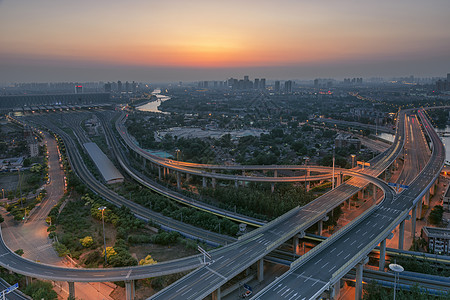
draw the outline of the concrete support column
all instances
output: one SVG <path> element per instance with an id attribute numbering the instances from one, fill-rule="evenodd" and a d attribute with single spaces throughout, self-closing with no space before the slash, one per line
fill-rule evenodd
<path id="1" fill-rule="evenodd" d="M 330 298 L 334 300 L 338 300 L 340 296 L 341 282 L 340 278 L 333 286 L 332 290 L 330 294 Z"/>
<path id="2" fill-rule="evenodd" d="M 355 300 L 359 300 L 362 298 L 363 282 L 362 284 L 363 276 L 363 268 L 366 263 L 367 263 L 368 259 L 367 257 L 366 259 L 365 259 L 356 265 L 356 274 L 355 293 Z"/>
<path id="3" fill-rule="evenodd" d="M 362 200 L 363 198 L 364 200 L 364 190 L 363 189 L 359 191 L 358 192 L 358 199 Z"/>
<path id="4" fill-rule="evenodd" d="M 126 299 L 127 300 L 133 300 L 135 297 L 135 284 L 134 280 L 130 280 L 132 281 L 125 281 Z"/>
<path id="5" fill-rule="evenodd" d="M 320 220 L 318 223 L 318 235 L 322 236 L 320 235 L 322 235 L 323 227 L 323 220 Z"/>
<path id="6" fill-rule="evenodd" d="M 167 168 L 164 167 L 163 170 L 163 177 L 166 178 L 166 174 L 168 173 L 167 170 L 168 172 Z"/>
<path id="7" fill-rule="evenodd" d="M 212 293 L 212 300 L 220 300 L 221 298 L 221 289 L 220 287 Z"/>
<path id="8" fill-rule="evenodd" d="M 146 164 L 147 160 L 143 157 L 143 164 L 144 168 L 146 168 Z"/>
<path id="9" fill-rule="evenodd" d="M 428 193 L 427 192 L 424 196 L 425 200 L 424 198 L 425 202 L 425 205 L 429 206 L 430 204 L 430 194 Z"/>
<path id="10" fill-rule="evenodd" d="M 419 219 L 420 221 L 422 214 L 422 199 L 420 199 L 417 204 L 417 219 Z"/>
<path id="11" fill-rule="evenodd" d="M 216 179 L 214 178 L 212 178 L 212 188 L 215 189 L 216 185 Z"/>
<path id="12" fill-rule="evenodd" d="M 351 198 L 350 198 L 347 200 L 348 204 L 348 209 L 351 209 Z"/>
<path id="13" fill-rule="evenodd" d="M 202 177 L 202 184 L 203 188 L 206 188 L 207 186 L 207 181 L 206 177 Z"/>
<path id="14" fill-rule="evenodd" d="M 412 210 L 411 221 L 411 236 L 412 236 L 414 240 L 415 238 L 416 222 L 416 206 L 414 206 Z"/>
<path id="15" fill-rule="evenodd" d="M 299 238 L 296 234 L 293 238 L 293 253 L 296 254 L 297 254 L 298 251 L 297 251 L 299 243 Z"/>
<path id="16" fill-rule="evenodd" d="M 161 166 L 158 166 L 158 175 L 160 181 L 162 178 Z"/>
<path id="17" fill-rule="evenodd" d="M 236 190 L 238 187 L 238 180 L 235 180 L 234 182 L 235 184 L 234 183 Z"/>
<path id="18" fill-rule="evenodd" d="M 186 182 L 189 182 L 190 180 L 190 176 L 191 178 L 190 174 L 186 173 Z"/>
<path id="19" fill-rule="evenodd" d="M 433 182 L 433 184 L 430 188 L 430 194 L 433 195 L 435 194 L 435 185 Z"/>
<path id="20" fill-rule="evenodd" d="M 177 189 L 181 190 L 181 173 L 179 172 L 177 172 Z"/>
<path id="21" fill-rule="evenodd" d="M 305 183 L 306 187 L 306 191 L 309 192 L 310 190 L 310 181 L 306 181 Z"/>
<path id="22" fill-rule="evenodd" d="M 264 278 L 264 261 L 262 257 L 257 263 L 257 276 L 258 282 L 262 282 Z"/>
<path id="23" fill-rule="evenodd" d="M 373 186 L 373 200 L 374 204 L 376 203 L 377 199 L 377 187 L 374 183 Z"/>
<path id="24" fill-rule="evenodd" d="M 274 177 L 277 177 L 277 170 L 274 170 Z"/>
<path id="25" fill-rule="evenodd" d="M 75 299 L 75 291 L 74 282 L 68 282 L 69 288 L 69 299 Z"/>
<path id="26" fill-rule="evenodd" d="M 404 236 L 405 224 L 405 220 L 404 220 L 400 223 L 399 228 L 399 233 L 398 248 L 399 250 L 403 250 L 404 242 Z"/>
<path id="27" fill-rule="evenodd" d="M 271 192 L 273 193 L 274 192 L 275 184 L 276 183 L 271 183 Z"/>
<path id="28" fill-rule="evenodd" d="M 384 239 L 380 244 L 380 254 L 379 265 L 379 269 L 380 271 L 384 271 L 385 264 L 386 246 L 386 239 Z"/>
<path id="29" fill-rule="evenodd" d="M 26 276 L 25 278 L 26 282 L 26 286 L 27 286 L 32 283 L 32 277 Z"/>

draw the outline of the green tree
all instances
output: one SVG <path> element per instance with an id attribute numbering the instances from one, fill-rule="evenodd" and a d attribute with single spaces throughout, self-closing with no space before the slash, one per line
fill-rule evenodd
<path id="1" fill-rule="evenodd" d="M 85 237 L 81 239 L 80 238 L 80 242 L 83 246 L 84 247 L 88 248 L 92 246 L 93 244 L 93 238 L 91 236 L 87 236 Z"/>
<path id="2" fill-rule="evenodd" d="M 33 299 L 57 300 L 57 295 L 55 291 L 54 291 L 51 283 L 38 280 L 34 280 L 32 283 L 25 287 L 26 288 L 22 291 L 26 294 L 29 295 Z"/>
<path id="3" fill-rule="evenodd" d="M 440 205 L 436 205 L 438 206 L 434 206 L 428 217 L 428 221 L 432 224 L 434 225 L 438 225 L 442 222 L 443 212 L 443 207 Z"/>

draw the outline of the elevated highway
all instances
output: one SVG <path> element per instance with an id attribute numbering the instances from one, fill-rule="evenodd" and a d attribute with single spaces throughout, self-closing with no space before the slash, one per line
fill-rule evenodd
<path id="1" fill-rule="evenodd" d="M 332 209 L 331 205 L 338 205 L 342 199 L 350 196 L 360 189 L 357 183 L 364 184 L 368 181 L 375 181 L 377 185 L 385 191 L 388 198 L 394 196 L 392 191 L 383 181 L 353 171 L 353 175 L 364 179 L 355 179 L 354 185 L 346 183 L 302 208 L 297 208 L 280 218 L 243 237 L 239 241 L 217 250 L 212 251 L 214 262 L 206 266 L 202 265 L 200 255 L 150 266 L 109 269 L 71 269 L 54 267 L 29 261 L 11 252 L 2 241 L 0 245 L 0 265 L 21 274 L 29 276 L 53 280 L 74 282 L 83 281 L 91 282 L 100 281 L 117 281 L 121 280 L 129 282 L 136 279 L 160 276 L 184 271 L 202 266 L 197 272 L 205 272 L 209 276 L 217 276 L 220 280 L 211 282 L 214 286 L 222 284 L 228 277 L 215 275 L 220 273 L 214 270 L 218 267 L 229 267 L 229 263 L 244 254 L 248 258 L 246 263 L 237 265 L 230 271 L 230 275 L 238 273 L 249 265 L 257 261 L 291 236 L 292 232 L 300 232 L 322 219 Z M 75 170 L 85 170 L 81 173 L 86 172 L 84 164 L 80 164 L 81 159 L 75 150 L 76 146 L 71 142 L 70 135 L 56 128 L 52 128 L 66 140 L 71 162 Z M 401 139 L 399 137 L 397 145 L 392 148 L 393 152 L 388 153 L 382 158 L 376 159 L 379 169 L 371 171 L 378 174 L 393 161 L 401 151 Z M 108 195 L 109 191 L 103 189 L 101 185 L 95 184 L 92 188 L 103 196 Z M 122 204 L 125 199 L 117 200 L 117 195 L 111 194 L 109 200 Z M 97 182 L 94 178 L 89 178 L 87 173 L 82 176 L 88 181 Z M 192 298 L 201 297 L 198 293 L 192 293 Z M 138 214 L 142 214 L 142 207 L 134 207 L 139 210 Z"/>
<path id="2" fill-rule="evenodd" d="M 381 256 L 384 260 L 385 240 L 392 231 L 408 217 L 410 211 L 413 211 L 412 220 L 416 219 L 415 208 L 437 179 L 445 160 L 445 152 L 442 143 L 423 112 L 419 110 L 418 114 L 431 141 L 432 156 L 420 174 L 414 179 L 409 188 L 396 195 L 391 200 L 386 199 L 378 205 L 365 217 L 358 223 L 351 223 L 342 234 L 335 234 L 293 263 L 289 271 L 268 286 L 254 297 L 254 299 L 295 299 L 315 299 L 328 290 L 333 295 L 341 278 L 356 266 L 357 281 L 356 298 L 361 297 L 362 283 L 362 269 L 369 252 L 381 243 L 382 247 Z M 279 297 L 282 290 L 283 297 Z M 403 120 L 407 116 L 401 116 Z M 416 137 L 421 136 L 417 132 Z"/>

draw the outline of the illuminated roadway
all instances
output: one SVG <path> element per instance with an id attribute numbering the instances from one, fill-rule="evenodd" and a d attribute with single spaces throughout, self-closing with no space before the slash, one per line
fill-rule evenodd
<path id="1" fill-rule="evenodd" d="M 387 237 L 399 223 L 405 219 L 410 211 L 434 183 L 438 176 L 445 160 L 445 151 L 441 141 L 429 122 L 424 116 L 423 112 L 419 111 L 419 115 L 424 125 L 426 131 L 431 140 L 432 148 L 432 155 L 426 166 L 410 185 L 410 187 L 391 199 L 386 199 L 375 208 L 373 212 L 358 224 L 348 227 L 345 233 L 336 238 L 331 237 L 309 252 L 292 264 L 290 270 L 273 282 L 253 298 L 256 299 L 314 299 L 318 297 L 326 290 L 331 288 L 339 279 L 367 257 L 368 253 Z M 420 131 L 412 136 L 420 137 Z M 406 121 L 406 129 L 411 128 Z"/>
<path id="2" fill-rule="evenodd" d="M 202 265 L 200 255 L 185 258 L 149 266 L 105 269 L 79 269 L 61 268 L 34 262 L 23 258 L 13 253 L 4 243 L 2 238 L 0 245 L 0 265 L 15 272 L 28 276 L 52 280 L 74 282 L 123 281 L 155 277 L 189 270 L 203 266 L 190 274 L 206 271 L 206 276 L 216 277 L 220 280 L 210 280 L 214 287 L 227 281 L 225 275 L 217 275 L 216 268 L 220 270 L 224 267 L 230 270 L 227 274 L 236 274 L 267 254 L 293 235 L 293 233 L 302 231 L 319 221 L 335 206 L 358 191 L 360 187 L 344 183 L 335 189 L 320 197 L 302 208 L 298 207 L 263 227 L 250 233 L 234 243 L 211 252 L 215 262 L 206 266 Z M 134 213 L 141 215 L 146 213 L 145 209 L 122 198 L 99 183 L 87 170 L 77 152 L 72 140 L 68 134 L 56 128 L 50 128 L 61 135 L 64 139 L 73 168 L 82 174 L 82 178 L 88 179 L 90 188 L 119 205 L 125 203 L 140 211 Z M 364 180 L 355 178 L 356 183 L 364 184 L 368 181 L 373 181 L 385 191 L 388 198 L 394 194 L 383 181 L 355 172 L 354 176 L 363 177 Z M 395 150 L 377 159 L 381 169 L 386 168 L 398 154 L 401 148 L 399 141 L 391 150 Z M 247 258 L 245 263 L 238 259 L 236 264 L 230 263 L 243 255 Z M 192 294 L 194 299 L 199 297 L 209 288 L 205 288 L 199 293 Z M 44 119 L 44 124 L 48 125 L 48 120 Z M 372 171 L 377 174 L 381 171 Z M 190 225 L 180 224 L 185 227 Z"/>

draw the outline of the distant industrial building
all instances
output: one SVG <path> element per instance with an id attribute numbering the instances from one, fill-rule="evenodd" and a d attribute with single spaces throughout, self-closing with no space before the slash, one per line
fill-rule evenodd
<path id="1" fill-rule="evenodd" d="M 444 255 L 450 255 L 450 229 L 446 228 L 441 228 L 429 227 L 425 226 L 422 230 L 422 236 L 427 242 L 428 251 L 435 254 Z"/>
<path id="2" fill-rule="evenodd" d="M 100 172 L 105 182 L 108 184 L 120 183 L 123 182 L 124 178 L 121 174 L 109 159 L 96 144 L 91 142 L 92 143 L 87 143 L 83 144 L 84 147 Z"/>
<path id="3" fill-rule="evenodd" d="M 358 138 L 354 138 L 353 136 L 349 134 L 340 133 L 336 136 L 335 141 L 335 147 L 338 148 L 343 148 L 348 147 L 353 145 L 354 146 L 356 150 L 360 150 L 361 146 L 361 142 Z"/>
<path id="4" fill-rule="evenodd" d="M 0 109 L 10 109 L 27 106 L 28 107 L 33 107 L 59 105 L 76 105 L 89 104 L 106 103 L 110 102 L 110 93 L 84 93 L 82 94 L 50 94 L 28 95 L 22 95 L 0 96 Z"/>
<path id="5" fill-rule="evenodd" d="M 441 80 L 441 79 L 436 82 L 436 90 L 441 91 L 450 91 L 450 73 L 447 74 L 447 79 L 445 80 Z"/>

